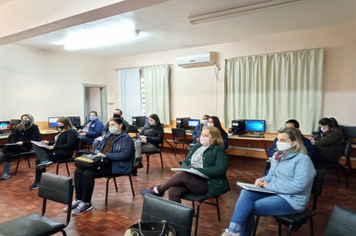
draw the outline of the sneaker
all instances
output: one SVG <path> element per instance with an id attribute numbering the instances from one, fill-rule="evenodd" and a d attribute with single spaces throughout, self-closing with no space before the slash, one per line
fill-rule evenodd
<path id="1" fill-rule="evenodd" d="M 154 187 L 152 188 L 151 188 L 147 190 L 141 190 L 141 194 L 144 196 L 146 194 L 151 194 L 159 197 L 163 197 L 164 195 L 164 193 L 157 193 L 154 191 Z"/>
<path id="2" fill-rule="evenodd" d="M 79 203 L 83 201 L 80 200 L 75 200 L 72 202 L 71 209 L 72 210 L 73 210 L 78 207 Z M 68 207 L 67 205 L 64 209 L 64 211 L 66 211 L 67 213 L 68 209 Z"/>
<path id="3" fill-rule="evenodd" d="M 38 189 L 40 184 L 38 184 L 40 183 L 35 181 L 29 188 L 29 189 L 34 190 Z"/>
<path id="4" fill-rule="evenodd" d="M 37 168 L 42 169 L 46 168 L 52 165 L 53 163 L 54 162 L 48 160 L 46 161 L 42 161 L 39 165 L 38 163 Z"/>
<path id="5" fill-rule="evenodd" d="M 227 229 L 226 229 L 221 236 L 240 236 L 240 234 L 239 233 L 235 233 L 231 232 Z"/>
<path id="6" fill-rule="evenodd" d="M 1 176 L 1 180 L 5 180 L 9 178 L 10 176 L 10 174 L 9 173 L 5 173 Z"/>
<path id="7" fill-rule="evenodd" d="M 78 206 L 73 211 L 72 209 L 72 214 L 74 215 L 78 215 L 86 212 L 92 209 L 92 205 L 89 203 L 80 202 Z"/>

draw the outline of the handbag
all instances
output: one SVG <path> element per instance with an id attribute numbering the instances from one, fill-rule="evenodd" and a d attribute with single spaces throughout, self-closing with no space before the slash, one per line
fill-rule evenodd
<path id="1" fill-rule="evenodd" d="M 141 219 L 137 221 L 139 222 L 138 223 L 131 225 L 126 231 L 124 235 L 125 236 L 176 236 L 176 234 L 175 229 L 171 226 L 165 221 L 164 220 L 160 222 L 144 222 L 143 223 Z"/>
<path id="2" fill-rule="evenodd" d="M 110 160 L 108 157 L 97 155 L 91 154 L 87 154 L 89 155 L 84 155 L 80 157 L 74 158 L 75 166 L 79 168 L 91 170 L 96 171 L 100 170 L 102 167 L 110 165 Z"/>

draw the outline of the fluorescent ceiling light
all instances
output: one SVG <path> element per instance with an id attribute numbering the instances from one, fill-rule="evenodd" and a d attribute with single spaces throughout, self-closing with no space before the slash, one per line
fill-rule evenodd
<path id="1" fill-rule="evenodd" d="M 198 16 L 192 17 L 189 18 L 190 24 L 194 25 L 213 21 L 223 19 L 240 15 L 259 11 L 272 8 L 272 7 L 276 7 L 288 5 L 300 2 L 306 0 L 267 0 L 260 3 L 253 4 L 230 9 L 211 13 Z"/>
<path id="2" fill-rule="evenodd" d="M 107 25 L 100 27 L 91 28 L 74 32 L 69 34 L 61 43 L 61 44 L 65 50 L 78 50 L 82 49 L 102 47 L 117 44 L 124 42 L 131 41 L 137 38 L 141 31 L 135 30 L 133 23 L 121 23 L 114 25 Z"/>

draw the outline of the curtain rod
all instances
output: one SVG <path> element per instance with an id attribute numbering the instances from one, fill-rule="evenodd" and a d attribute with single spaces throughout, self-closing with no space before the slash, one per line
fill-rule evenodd
<path id="1" fill-rule="evenodd" d="M 265 53 L 261 54 L 249 55 L 242 56 L 230 57 L 225 57 L 222 59 L 226 60 L 224 59 L 229 59 L 243 57 L 259 56 L 264 55 L 276 54 L 285 53 L 291 52 L 302 51 L 308 50 L 321 49 L 325 49 L 323 48 L 311 48 L 307 49 L 300 49 L 296 50 L 284 51 L 277 52 Z"/>
<path id="2" fill-rule="evenodd" d="M 126 69 L 131 69 L 135 68 L 144 69 L 146 67 L 154 66 L 167 65 L 170 67 L 174 66 L 171 64 L 158 64 L 156 65 L 151 65 L 141 66 L 131 67 L 119 68 L 115 68 L 116 71 Z"/>

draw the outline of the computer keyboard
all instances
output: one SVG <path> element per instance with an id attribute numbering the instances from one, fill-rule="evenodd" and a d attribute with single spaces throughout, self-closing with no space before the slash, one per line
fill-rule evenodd
<path id="1" fill-rule="evenodd" d="M 239 137 L 254 138 L 264 138 L 264 135 L 260 135 L 250 134 L 241 134 L 243 135 L 239 135 Z"/>

